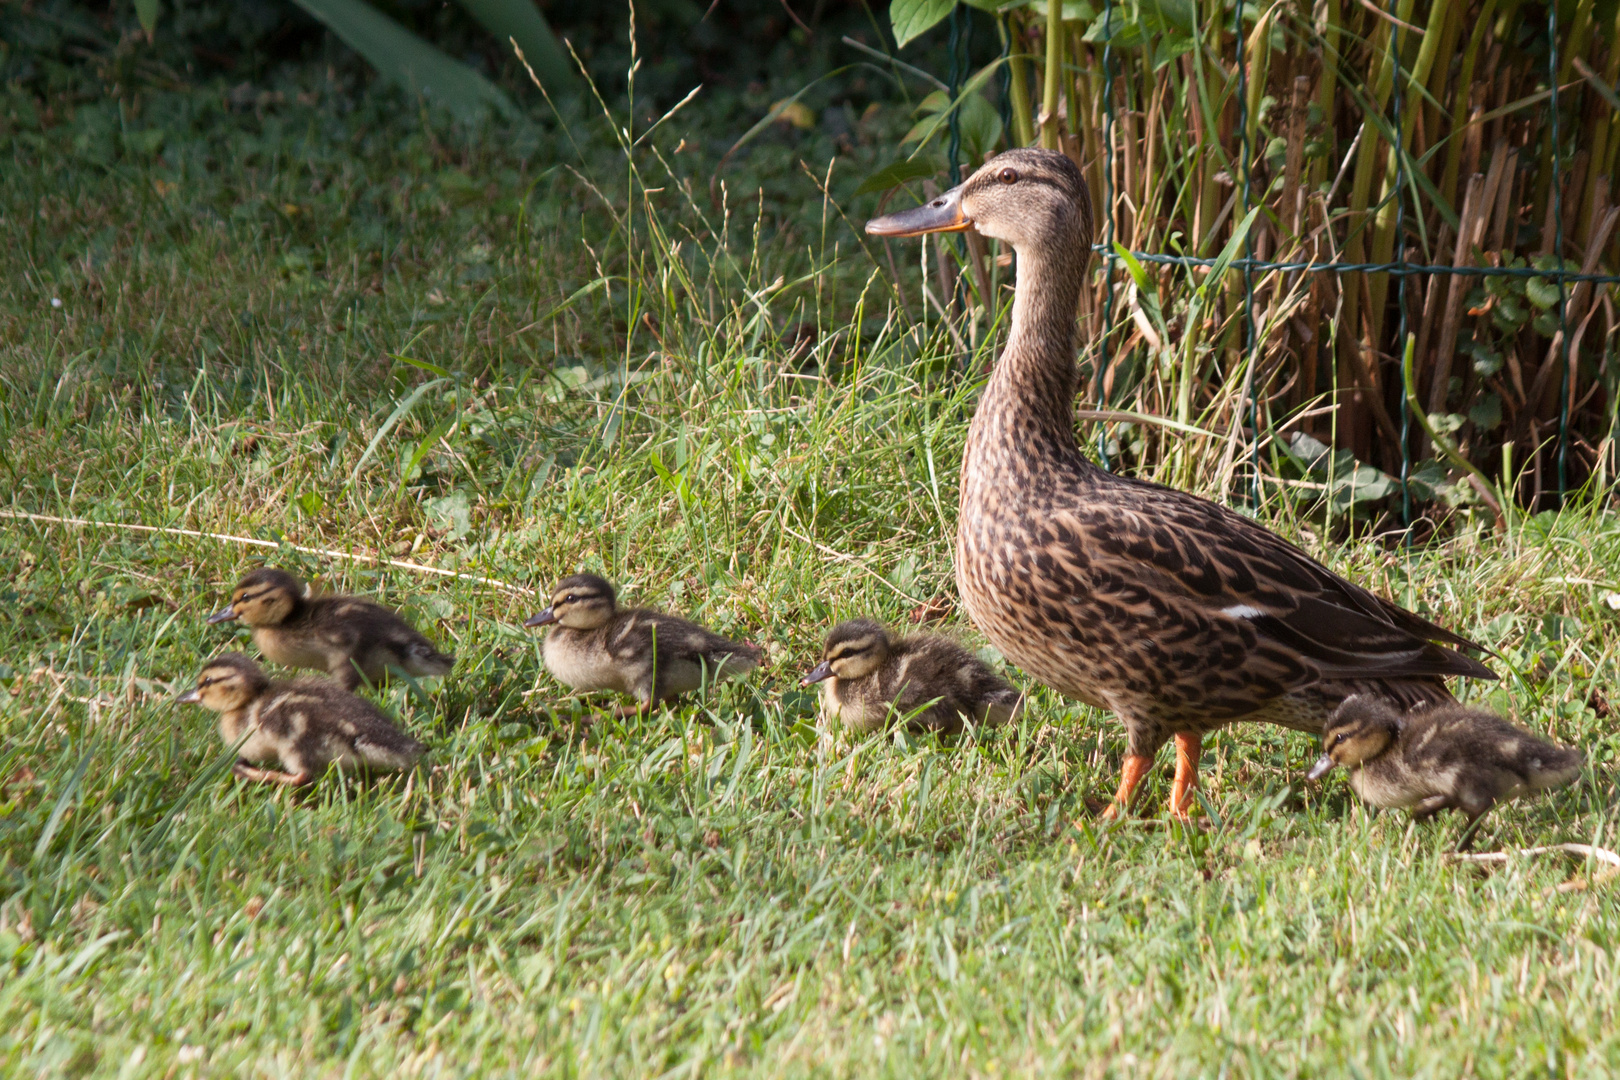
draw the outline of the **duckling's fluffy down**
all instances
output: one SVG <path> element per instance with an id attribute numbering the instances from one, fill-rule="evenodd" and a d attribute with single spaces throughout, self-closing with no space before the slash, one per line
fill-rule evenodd
<path id="1" fill-rule="evenodd" d="M 859 679 L 829 677 L 823 684 L 823 714 L 857 732 L 870 732 L 903 718 L 912 729 L 952 733 L 962 731 L 965 718 L 982 727 L 1001 726 L 1020 715 L 1022 697 L 1020 691 L 993 672 L 978 656 L 954 640 L 936 634 L 890 639 L 887 657 L 871 674 Z"/>

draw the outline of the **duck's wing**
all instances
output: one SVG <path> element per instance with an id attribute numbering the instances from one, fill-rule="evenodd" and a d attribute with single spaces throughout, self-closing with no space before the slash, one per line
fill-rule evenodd
<path id="1" fill-rule="evenodd" d="M 1054 516 L 1052 552 L 1074 551 L 1087 579 L 1107 603 L 1122 604 L 1160 632 L 1173 649 L 1177 634 L 1217 654 L 1211 660 L 1226 666 L 1249 662 L 1284 674 L 1281 682 L 1297 686 L 1320 679 L 1397 679 L 1449 676 L 1497 678 L 1484 664 L 1455 650 L 1484 648 L 1347 581 L 1262 526 L 1215 503 L 1157 485 L 1129 482 L 1116 485 L 1109 499 L 1088 499 Z M 1302 669 L 1306 677 L 1286 675 L 1288 669 Z"/>
<path id="2" fill-rule="evenodd" d="M 702 660 L 714 665 L 733 657 L 757 661 L 759 653 L 756 647 L 734 641 L 689 620 L 666 613 L 642 610 L 637 612 L 638 619 L 655 638 L 660 658 Z"/>

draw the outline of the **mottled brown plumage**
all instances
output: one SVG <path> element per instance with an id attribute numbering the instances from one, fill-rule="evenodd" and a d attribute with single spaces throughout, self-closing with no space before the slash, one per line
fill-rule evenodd
<path id="1" fill-rule="evenodd" d="M 825 642 L 822 661 L 802 680 L 801 685 L 822 684 L 822 712 L 828 718 L 860 732 L 877 730 L 894 720 L 907 718 L 910 728 L 951 733 L 961 731 L 965 718 L 980 726 L 996 727 L 1018 716 L 1022 699 L 1018 690 L 994 673 L 982 660 L 956 641 L 939 635 L 918 635 L 898 639 L 877 621 L 860 619 L 843 622 L 831 630 Z"/>
<path id="2" fill-rule="evenodd" d="M 658 703 L 747 673 L 757 667 L 761 656 L 754 646 L 734 642 L 691 621 L 657 611 L 618 608 L 616 592 L 607 580 L 592 574 L 578 574 L 562 579 L 553 591 L 551 605 L 525 622 L 526 627 L 554 625 L 543 644 L 543 659 L 555 678 L 581 692 L 613 690 L 636 698 L 638 708 L 619 712 L 644 711 Z"/>
<path id="3" fill-rule="evenodd" d="M 390 608 L 360 597 L 338 595 L 306 597 L 304 583 L 286 571 L 267 567 L 248 573 L 238 584 L 227 607 L 207 618 L 210 624 L 238 619 L 251 628 L 254 642 L 269 661 L 286 666 L 328 672 L 344 689 L 353 690 L 363 683 L 381 683 L 391 666 L 416 677 L 445 675 L 451 671 L 455 657 L 440 653 L 431 642 Z"/>
<path id="4" fill-rule="evenodd" d="M 1158 748 L 1174 735 L 1179 755 L 1171 810 L 1185 812 L 1203 734 L 1238 720 L 1259 720 L 1316 732 L 1339 701 L 1356 692 L 1370 693 L 1403 706 L 1452 701 L 1441 680 L 1448 675 L 1495 678 L 1483 665 L 1447 646 L 1478 646 L 1339 577 L 1264 527 L 1219 505 L 1186 493 L 1108 473 L 1089 462 L 1078 447 L 1071 409 L 1077 386 L 1073 330 L 1091 244 L 1091 201 L 1078 169 L 1060 153 L 1024 148 L 997 156 L 956 189 L 919 208 L 870 222 L 867 231 L 886 236 L 968 228 L 1010 244 L 1018 255 L 1017 282 L 1010 335 L 971 423 L 962 469 L 955 566 L 959 591 L 973 621 L 1009 660 L 1066 695 L 1118 713 L 1126 725 L 1129 746 L 1115 808 L 1128 802 Z"/>
<path id="5" fill-rule="evenodd" d="M 1533 791 L 1560 788 L 1580 774 L 1584 757 L 1578 750 L 1557 746 L 1514 726 L 1490 711 L 1450 702 L 1402 714 L 1376 697 L 1354 696 L 1345 700 L 1327 721 L 1322 731 L 1324 752 L 1307 776 L 1315 781 L 1340 764 L 1348 770 L 1350 786 L 1364 801 L 1383 808 L 1409 808 L 1418 822 L 1453 807 L 1468 818 L 1459 847 L 1468 845 L 1476 822 L 1498 801 Z"/>
<path id="6" fill-rule="evenodd" d="M 306 677 L 291 681 L 270 680 L 256 663 L 241 654 L 227 653 L 210 660 L 201 671 L 196 688 L 178 699 L 183 703 L 199 704 L 219 714 L 219 733 L 227 745 L 239 745 L 235 775 L 252 781 L 297 786 L 308 783 L 334 764 L 344 771 L 396 771 L 412 769 L 425 750 L 424 744 L 400 731 L 375 705 L 325 678 Z M 280 771 L 257 767 L 272 760 L 282 766 Z"/>

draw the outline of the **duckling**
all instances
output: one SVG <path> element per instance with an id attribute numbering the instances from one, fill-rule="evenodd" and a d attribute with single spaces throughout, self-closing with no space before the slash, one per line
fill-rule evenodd
<path id="1" fill-rule="evenodd" d="M 921 206 L 868 221 L 866 232 L 887 238 L 969 230 L 1012 246 L 1018 267 L 1009 333 L 970 423 L 961 467 L 954 575 L 970 619 L 1013 664 L 1060 693 L 1120 716 L 1128 741 L 1110 817 L 1129 805 L 1163 743 L 1175 738 L 1177 764 L 1170 800 L 1173 814 L 1188 816 L 1204 735 L 1236 722 L 1261 721 L 1315 733 L 1341 701 L 1356 693 L 1376 694 L 1403 706 L 1453 702 L 1445 677 L 1497 678 L 1484 664 L 1459 650 L 1484 651 L 1475 643 L 1342 578 L 1254 520 L 1203 498 L 1101 469 L 1083 454 L 1071 405 L 1082 384 L 1076 359 L 1075 322 L 1094 235 L 1091 199 L 1083 175 L 1067 156 L 1051 149 L 1017 148 L 995 157 L 958 186 Z"/>
<path id="2" fill-rule="evenodd" d="M 290 667 L 310 668 L 327 672 L 346 690 L 381 681 L 391 666 L 417 677 L 449 674 L 455 657 L 439 652 L 431 642 L 388 607 L 360 597 L 338 595 L 307 597 L 304 583 L 286 571 L 265 567 L 247 573 L 238 583 L 227 606 L 207 619 L 209 625 L 238 619 L 251 628 L 254 642 L 268 660 Z"/>
<path id="3" fill-rule="evenodd" d="M 220 714 L 219 731 L 227 745 L 241 743 L 233 774 L 249 781 L 297 786 L 307 784 L 334 763 L 344 770 L 401 771 L 413 768 L 426 748 L 422 743 L 399 730 L 391 720 L 370 702 L 351 693 L 326 678 L 306 677 L 292 681 L 270 680 L 253 660 L 239 653 L 225 653 L 209 661 L 201 671 L 195 688 L 178 699 L 181 703 L 199 704 Z M 255 767 L 276 760 L 283 770 Z"/>
<path id="4" fill-rule="evenodd" d="M 883 625 L 871 619 L 855 619 L 836 625 L 827 636 L 821 661 L 801 682 L 801 687 L 822 682 L 822 714 L 862 733 L 881 728 L 892 715 L 915 716 L 909 723 L 915 729 L 959 733 L 966 717 L 983 726 L 1000 726 L 1021 713 L 1021 694 L 967 649 L 951 639 L 931 634 L 896 639 Z"/>
<path id="5" fill-rule="evenodd" d="M 1323 728 L 1323 753 L 1306 776 L 1316 781 L 1340 764 L 1348 768 L 1351 788 L 1367 803 L 1384 808 L 1412 808 L 1414 820 L 1422 821 L 1447 808 L 1457 808 L 1469 817 L 1458 850 L 1470 842 L 1476 823 L 1496 802 L 1528 792 L 1562 787 L 1579 775 L 1584 761 L 1581 751 L 1548 743 L 1486 711 L 1454 703 L 1414 710 L 1403 716 L 1385 701 L 1361 694 L 1344 700 Z"/>
<path id="6" fill-rule="evenodd" d="M 595 574 L 577 574 L 562 579 L 553 591 L 550 606 L 525 621 L 525 627 L 556 626 L 544 640 L 543 657 L 548 669 L 560 681 L 579 691 L 614 690 L 636 698 L 637 707 L 617 709 L 620 716 L 644 712 L 658 703 L 721 681 L 743 676 L 758 666 L 762 657 L 757 647 L 732 641 L 686 619 L 646 609 L 618 609 L 615 587 Z"/>

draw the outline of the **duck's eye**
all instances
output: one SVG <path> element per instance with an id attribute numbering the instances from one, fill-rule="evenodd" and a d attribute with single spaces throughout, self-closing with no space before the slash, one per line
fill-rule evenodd
<path id="1" fill-rule="evenodd" d="M 1001 170 L 998 175 L 999 180 L 1005 184 L 1012 184 L 1017 182 L 1019 178 L 1019 173 L 1014 169 L 1009 167 Z"/>
<path id="2" fill-rule="evenodd" d="M 571 603 L 576 601 L 577 597 L 573 594 L 570 594 L 564 597 L 564 603 Z"/>

